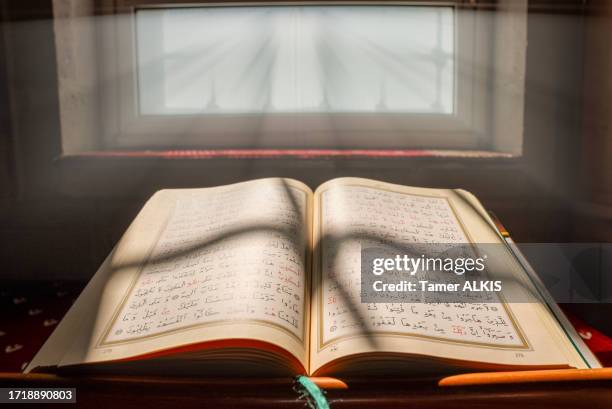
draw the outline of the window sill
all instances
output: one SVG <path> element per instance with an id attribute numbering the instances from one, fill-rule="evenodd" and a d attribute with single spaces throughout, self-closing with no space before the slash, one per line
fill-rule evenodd
<path id="1" fill-rule="evenodd" d="M 362 177 L 413 186 L 448 187 L 461 187 L 481 194 L 486 191 L 497 192 L 504 196 L 522 191 L 524 158 L 506 153 L 482 151 L 402 150 L 179 150 L 151 151 L 98 151 L 67 155 L 63 155 L 56 159 L 56 165 L 60 178 L 59 188 L 62 194 L 81 197 L 102 196 L 116 198 L 126 196 L 148 197 L 159 189 L 219 186 L 251 179 L 281 176 L 300 180 L 313 188 L 330 179 L 346 176 Z"/>
<path id="2" fill-rule="evenodd" d="M 107 158 L 142 159 L 146 158 L 165 159 L 268 159 L 281 158 L 318 159 L 331 159 L 338 158 L 349 159 L 353 158 L 370 159 L 417 158 L 466 159 L 513 159 L 520 158 L 520 155 L 502 152 L 467 150 L 426 150 L 420 149 L 404 150 L 394 150 L 382 149 L 378 150 L 364 149 L 347 150 L 343 149 L 222 149 L 220 150 L 148 150 L 130 151 L 126 150 L 120 151 L 94 151 L 62 155 L 59 159 L 98 159 Z"/>

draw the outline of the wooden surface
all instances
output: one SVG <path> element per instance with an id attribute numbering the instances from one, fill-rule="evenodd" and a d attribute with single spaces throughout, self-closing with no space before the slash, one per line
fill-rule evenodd
<path id="1" fill-rule="evenodd" d="M 292 389 L 290 379 L 263 380 L 178 379 L 172 378 L 99 377 L 59 378 L 49 375 L 0 374 L 0 387 L 77 387 L 77 404 L 84 407 L 105 408 L 140 407 L 152 408 L 173 406 L 183 409 L 209 407 L 222 408 L 227 407 L 264 408 L 304 408 L 304 402 L 297 400 L 297 395 Z M 327 393 L 332 408 L 387 408 L 460 408 L 507 407 L 524 409 L 548 407 L 561 408 L 608 408 L 612 399 L 612 381 L 590 381 L 478 386 L 474 387 L 438 387 L 434 379 L 417 381 L 407 380 L 377 380 L 367 381 L 347 380 L 348 390 L 334 390 Z"/>

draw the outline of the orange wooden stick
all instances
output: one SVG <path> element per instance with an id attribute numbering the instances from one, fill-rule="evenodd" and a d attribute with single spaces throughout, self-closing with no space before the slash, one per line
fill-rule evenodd
<path id="1" fill-rule="evenodd" d="M 498 384 L 541 382 L 578 381 L 601 380 L 612 380 L 612 368 L 596 368 L 594 369 L 572 369 L 544 370 L 497 372 L 471 373 L 451 376 L 441 379 L 438 383 L 439 386 L 458 386 L 475 385 Z"/>
<path id="2" fill-rule="evenodd" d="M 323 389 L 348 389 L 348 385 L 343 381 L 336 378 L 328 377 L 309 377 L 310 380 L 318 386 Z"/>

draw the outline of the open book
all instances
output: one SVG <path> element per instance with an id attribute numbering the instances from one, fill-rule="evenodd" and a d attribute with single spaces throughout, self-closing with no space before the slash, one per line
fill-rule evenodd
<path id="1" fill-rule="evenodd" d="M 161 190 L 149 200 L 27 370 L 62 369 L 140 373 L 279 376 L 300 374 L 331 375 L 445 372 L 473 369 L 494 369 L 586 367 L 587 363 L 543 300 L 534 295 L 533 302 L 510 303 L 502 301 L 487 304 L 469 303 L 364 304 L 360 298 L 360 250 L 364 241 L 391 238 L 398 243 L 430 242 L 453 243 L 503 243 L 503 239 L 477 199 L 466 191 L 408 187 L 356 178 L 331 179 L 314 192 L 296 180 L 271 178 L 212 188 Z M 528 290 L 531 284 L 517 260 L 509 252 L 504 264 Z M 461 320 L 467 311 L 473 321 Z"/>

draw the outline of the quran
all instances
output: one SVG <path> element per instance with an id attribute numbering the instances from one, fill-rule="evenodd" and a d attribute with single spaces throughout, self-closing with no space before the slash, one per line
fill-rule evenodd
<path id="1" fill-rule="evenodd" d="M 457 372 L 476 369 L 488 370 L 589 367 L 566 330 L 555 318 L 545 301 L 534 295 L 531 302 L 512 303 L 500 298 L 495 302 L 445 303 L 441 302 L 363 303 L 360 298 L 360 249 L 366 242 L 427 243 L 503 243 L 503 238 L 480 203 L 472 194 L 460 189 L 434 189 L 402 186 L 358 178 L 341 178 L 328 181 L 314 190 L 293 179 L 270 178 L 211 188 L 160 190 L 147 202 L 48 341 L 28 367 L 27 371 L 81 371 L 150 374 L 259 376 L 312 375 L 373 375 Z M 510 256 L 504 262 L 518 279 L 530 285 L 516 259 Z"/>

